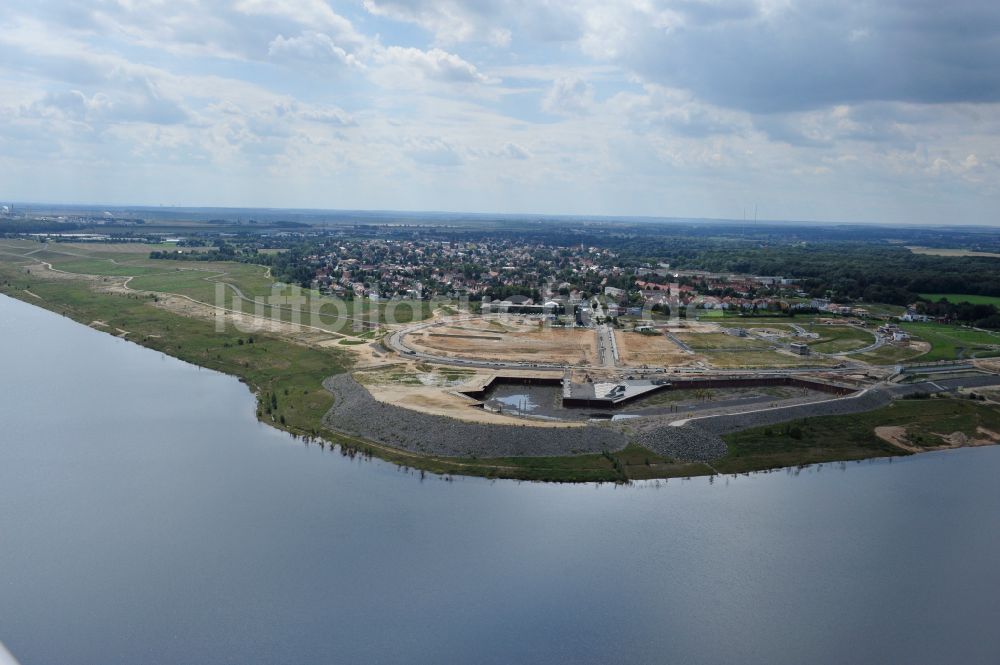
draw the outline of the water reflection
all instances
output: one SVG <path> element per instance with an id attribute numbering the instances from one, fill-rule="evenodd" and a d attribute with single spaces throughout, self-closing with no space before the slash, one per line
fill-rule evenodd
<path id="1" fill-rule="evenodd" d="M 578 486 L 464 478 L 426 482 L 432 477 L 315 440 L 293 438 L 255 421 L 253 396 L 236 380 L 168 358 L 0 296 L 0 586 L 0 637 L 25 665 L 133 663 L 556 663 L 679 662 L 687 663 L 998 662 L 996 589 L 1000 587 L 1000 448 L 985 448 L 872 463 L 831 464 L 759 475 Z"/>

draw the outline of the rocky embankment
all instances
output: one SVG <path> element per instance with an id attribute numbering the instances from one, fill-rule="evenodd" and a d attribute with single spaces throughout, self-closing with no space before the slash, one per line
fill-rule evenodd
<path id="1" fill-rule="evenodd" d="M 662 455 L 680 461 L 708 462 L 726 455 L 727 447 L 721 436 L 732 432 L 812 417 L 858 413 L 877 409 L 912 393 L 953 388 L 959 385 L 992 385 L 1000 382 L 996 376 L 943 380 L 907 385 L 880 386 L 852 396 L 733 414 L 725 414 L 695 418 L 680 426 L 670 425 L 667 417 L 651 417 L 573 427 L 536 427 L 528 425 L 500 425 L 475 423 L 424 413 L 378 401 L 348 373 L 327 378 L 323 385 L 335 396 L 335 404 L 324 417 L 324 424 L 332 429 L 412 452 L 453 457 L 558 456 L 621 450 L 631 441 Z"/>
<path id="2" fill-rule="evenodd" d="M 378 401 L 348 373 L 329 377 L 323 384 L 335 397 L 335 404 L 325 416 L 324 423 L 332 429 L 368 439 L 375 442 L 419 453 L 457 457 L 556 456 L 621 450 L 630 440 L 660 454 L 680 461 L 708 461 L 726 454 L 726 445 L 719 437 L 694 426 L 672 427 L 660 418 L 640 419 L 575 427 L 535 427 L 528 425 L 500 425 L 469 422 L 443 416 L 422 413 Z"/>
<path id="3" fill-rule="evenodd" d="M 535 427 L 527 425 L 500 425 L 469 422 L 443 416 L 422 413 L 378 401 L 348 373 L 328 377 L 324 385 L 334 396 L 335 404 L 324 417 L 324 424 L 332 429 L 398 448 L 426 454 L 458 457 L 556 456 L 621 450 L 629 442 L 623 433 L 607 425 L 589 425 L 581 427 Z"/>
<path id="4" fill-rule="evenodd" d="M 658 454 L 680 461 L 696 461 L 705 462 L 720 458 L 726 454 L 727 446 L 719 436 L 693 425 L 672 426 L 659 419 L 651 421 L 648 425 L 631 434 L 630 440 L 649 449 Z"/>

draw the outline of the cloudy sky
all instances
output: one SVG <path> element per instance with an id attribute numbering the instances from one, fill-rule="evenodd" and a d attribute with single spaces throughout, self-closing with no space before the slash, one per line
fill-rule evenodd
<path id="1" fill-rule="evenodd" d="M 138 204 L 356 208 L 719 217 L 737 218 L 756 204 L 765 218 L 955 224 L 1000 222 L 1000 4 L 993 0 L 881 0 L 877 2 L 769 0 L 341 0 L 2 0 L 0 15 L 0 199 Z"/>

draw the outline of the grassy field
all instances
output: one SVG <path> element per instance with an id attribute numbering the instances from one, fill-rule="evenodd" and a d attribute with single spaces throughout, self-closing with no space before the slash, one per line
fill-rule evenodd
<path id="1" fill-rule="evenodd" d="M 789 324 L 767 323 L 758 324 L 756 323 L 749 323 L 744 326 L 740 326 L 747 330 L 759 331 L 760 330 L 769 331 L 777 333 L 784 333 L 789 336 L 794 335 L 794 330 Z"/>
<path id="2" fill-rule="evenodd" d="M 104 259 L 73 258 L 69 260 L 60 260 L 50 261 L 54 268 L 67 272 L 103 276 L 131 276 L 153 274 L 162 271 L 158 268 L 115 263 Z"/>
<path id="3" fill-rule="evenodd" d="M 133 277 L 128 286 L 134 290 L 180 295 L 211 305 L 218 305 L 251 313 L 258 311 L 264 316 L 284 321 L 294 320 L 291 307 L 281 300 L 289 296 L 302 297 L 300 319 L 303 323 L 345 334 L 354 334 L 352 323 L 353 318 L 385 320 L 389 317 L 395 322 L 404 324 L 427 318 L 431 315 L 429 303 L 418 301 L 375 302 L 365 298 L 347 302 L 324 296 L 312 289 L 299 289 L 274 283 L 265 266 L 234 262 L 213 262 L 156 260 L 148 258 L 149 252 L 162 246 L 141 244 L 87 245 L 6 240 L 0 242 L 3 261 L 42 261 L 50 263 L 54 269 L 77 274 L 116 277 Z M 228 285 L 221 302 L 216 295 L 219 283 Z M 257 300 L 269 303 L 261 307 Z"/>
<path id="4" fill-rule="evenodd" d="M 730 351 L 717 351 L 705 352 L 705 357 L 711 365 L 722 368 L 792 367 L 803 366 L 821 366 L 834 364 L 835 360 L 808 356 L 799 356 L 766 350 Z"/>
<path id="5" fill-rule="evenodd" d="M 905 313 L 906 309 L 904 306 L 890 305 L 889 304 L 865 303 L 863 306 L 872 316 L 885 318 L 895 316 L 899 316 Z"/>
<path id="6" fill-rule="evenodd" d="M 271 296 L 273 291 L 273 281 L 267 276 L 265 267 L 251 264 L 203 262 L 172 262 L 162 261 L 157 272 L 137 277 L 128 284 L 133 289 L 184 295 L 203 302 L 214 302 L 217 282 L 230 284 L 236 287 L 248 298 Z"/>
<path id="7" fill-rule="evenodd" d="M 741 349 L 747 349 L 766 350 L 768 347 L 767 343 L 750 337 L 740 337 L 723 333 L 676 333 L 675 336 L 694 350 Z"/>
<path id="8" fill-rule="evenodd" d="M 1000 350 L 989 349 L 992 345 L 1000 349 L 1000 333 L 980 331 L 953 325 L 934 323 L 903 323 L 899 326 L 913 336 L 930 343 L 932 347 L 928 353 L 920 357 L 920 361 L 954 360 L 959 358 L 1000 356 Z"/>
<path id="9" fill-rule="evenodd" d="M 945 294 L 937 293 L 921 293 L 920 296 L 935 303 L 943 298 L 954 304 L 963 302 L 973 304 L 991 304 L 1000 308 L 1000 297 L 990 296 L 959 294 L 949 293 Z"/>
<path id="10" fill-rule="evenodd" d="M 923 352 L 918 349 L 888 345 L 884 345 L 873 351 L 859 354 L 852 354 L 850 358 L 861 360 L 876 365 L 889 365 L 910 360 L 914 360 L 921 357 Z"/>
<path id="11" fill-rule="evenodd" d="M 808 341 L 809 346 L 815 351 L 823 353 L 838 353 L 863 348 L 875 342 L 875 337 L 873 333 L 851 326 L 838 326 L 822 325 L 808 328 L 811 332 L 821 335 L 818 339 Z"/>
<path id="12" fill-rule="evenodd" d="M 161 272 L 165 269 L 148 258 L 149 250 L 158 246 L 137 244 L 84 246 L 61 243 L 46 243 L 14 244 L 9 240 L 2 240 L 0 244 L 0 249 L 30 253 L 29 258 L 50 263 L 54 268 L 68 272 L 96 275 L 125 276 Z"/>
<path id="13" fill-rule="evenodd" d="M 886 425 L 906 427 L 909 439 L 919 445 L 938 446 L 945 442 L 935 434 L 949 434 L 957 431 L 967 435 L 975 435 L 977 425 L 1000 432 L 1000 408 L 969 400 L 947 399 L 900 400 L 884 408 L 866 413 L 812 418 L 785 424 L 751 429 L 725 436 L 730 453 L 712 465 L 722 473 L 734 473 L 833 461 L 842 461 L 911 454 L 875 436 L 874 427 Z"/>

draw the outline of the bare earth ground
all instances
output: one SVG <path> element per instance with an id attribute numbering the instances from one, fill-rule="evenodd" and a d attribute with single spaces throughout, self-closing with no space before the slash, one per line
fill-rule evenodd
<path id="1" fill-rule="evenodd" d="M 458 390 L 474 390 L 481 387 L 494 377 L 495 373 L 484 370 L 463 371 L 455 374 L 453 370 L 410 361 L 385 365 L 367 370 L 355 372 L 354 376 L 378 401 L 437 415 L 443 415 L 471 422 L 522 425 L 540 427 L 579 427 L 584 423 L 557 422 L 513 417 L 494 413 L 474 406 L 478 402 L 459 393 Z M 560 376 L 552 373 L 532 372 L 511 370 L 503 372 L 503 376 Z"/>
<path id="2" fill-rule="evenodd" d="M 877 426 L 874 431 L 877 437 L 903 450 L 911 452 L 922 452 L 924 449 L 910 443 L 907 437 L 906 428 L 901 426 Z"/>
<path id="3" fill-rule="evenodd" d="M 597 361 L 595 332 L 591 330 L 552 328 L 542 327 L 538 319 L 509 316 L 501 319 L 496 317 L 462 320 L 440 319 L 437 326 L 422 329 L 407 336 L 406 343 L 418 350 L 440 356 L 525 362 L 551 362 L 594 367 Z M 615 331 L 621 362 L 619 370 L 631 367 L 678 367 L 707 364 L 722 368 L 814 365 L 833 364 L 826 359 L 798 356 L 789 352 L 768 350 L 769 342 L 761 340 L 725 335 L 717 322 L 675 321 L 659 328 L 669 331 L 696 347 L 704 346 L 708 351 L 686 352 L 665 335 L 646 335 L 625 331 Z M 786 328 L 765 326 L 770 330 L 786 334 Z"/>
<path id="4" fill-rule="evenodd" d="M 881 439 L 901 449 L 915 453 L 961 447 L 993 445 L 1000 443 L 1000 433 L 981 427 L 977 427 L 977 432 L 980 436 L 972 439 L 962 432 L 953 432 L 949 434 L 935 433 L 942 441 L 941 446 L 920 446 L 912 443 L 908 438 L 906 427 L 902 426 L 880 426 L 875 428 L 874 433 Z"/>
<path id="5" fill-rule="evenodd" d="M 960 391 L 964 394 L 974 393 L 984 398 L 988 401 L 996 404 L 1000 404 L 1000 387 L 979 387 L 981 388 L 967 389 Z"/>
<path id="6" fill-rule="evenodd" d="M 621 359 L 624 364 L 631 366 L 683 366 L 695 364 L 699 357 L 685 352 L 665 335 L 645 335 L 640 333 L 616 331 L 616 339 Z"/>
<path id="7" fill-rule="evenodd" d="M 551 362 L 577 364 L 597 364 L 597 342 L 594 330 L 550 328 L 543 328 L 536 325 L 480 320 L 463 321 L 460 326 L 437 326 L 406 336 L 406 343 L 417 349 L 434 354 L 449 356 L 465 356 L 478 359 L 530 362 Z"/>
<path id="8" fill-rule="evenodd" d="M 1000 372 L 1000 358 L 995 358 L 991 359 L 979 359 L 974 361 L 974 365 L 988 371 L 996 372 Z"/>

